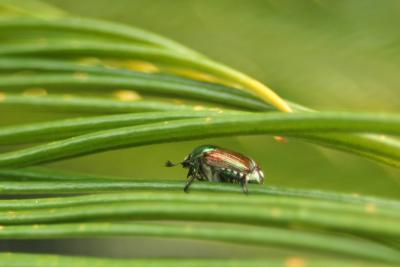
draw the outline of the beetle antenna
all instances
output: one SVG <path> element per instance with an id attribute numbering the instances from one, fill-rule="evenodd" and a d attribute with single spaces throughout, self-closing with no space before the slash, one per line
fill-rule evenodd
<path id="1" fill-rule="evenodd" d="M 165 166 L 168 167 L 173 167 L 181 163 L 178 163 L 176 164 L 168 160 L 167 162 L 166 160 Z"/>

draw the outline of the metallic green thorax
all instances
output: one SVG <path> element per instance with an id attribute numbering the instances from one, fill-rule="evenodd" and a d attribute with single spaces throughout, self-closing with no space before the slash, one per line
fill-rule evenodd
<path id="1" fill-rule="evenodd" d="M 218 147 L 213 145 L 203 145 L 198 147 L 197 147 L 193 150 L 189 156 L 191 158 L 196 158 L 202 156 L 204 153 L 218 149 Z"/>

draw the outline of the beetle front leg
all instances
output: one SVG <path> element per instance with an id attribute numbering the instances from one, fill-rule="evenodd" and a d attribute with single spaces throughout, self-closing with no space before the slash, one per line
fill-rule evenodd
<path id="1" fill-rule="evenodd" d="M 188 180 L 184 188 L 184 192 L 187 193 L 188 193 L 189 189 L 189 188 L 193 182 L 196 176 L 192 173 L 192 170 L 189 170 L 187 177 L 188 177 Z"/>

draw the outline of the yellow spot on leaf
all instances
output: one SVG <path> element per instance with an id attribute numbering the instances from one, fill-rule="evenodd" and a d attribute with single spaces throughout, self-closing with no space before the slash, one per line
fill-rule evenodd
<path id="1" fill-rule="evenodd" d="M 159 68 L 153 64 L 145 61 L 130 60 L 125 63 L 125 65 L 128 69 L 137 71 L 141 72 L 150 73 L 159 72 Z"/>
<path id="2" fill-rule="evenodd" d="M 223 109 L 217 108 L 210 108 L 210 110 L 218 113 L 223 113 L 224 112 Z"/>
<path id="3" fill-rule="evenodd" d="M 26 90 L 23 93 L 24 96 L 43 96 L 47 95 L 47 91 L 45 89 L 41 88 L 30 88 Z"/>
<path id="4" fill-rule="evenodd" d="M 197 71 L 192 70 L 188 69 L 177 69 L 172 71 L 183 76 L 185 76 L 196 80 L 213 82 L 217 82 L 218 80 L 217 78 L 211 75 Z"/>
<path id="5" fill-rule="evenodd" d="M 79 227 L 79 231 L 84 231 L 86 227 L 84 224 L 80 224 Z"/>
<path id="6" fill-rule="evenodd" d="M 0 225 L 0 230 L 1 232 L 4 228 L 4 226 Z"/>
<path id="7" fill-rule="evenodd" d="M 174 99 L 173 101 L 175 104 L 182 105 L 185 103 L 183 100 L 179 99 Z"/>
<path id="8" fill-rule="evenodd" d="M 306 265 L 306 263 L 304 259 L 299 257 L 289 257 L 285 262 L 285 267 L 305 267 Z"/>
<path id="9" fill-rule="evenodd" d="M 130 90 L 119 90 L 114 92 L 114 95 L 118 100 L 123 101 L 135 101 L 141 99 L 141 97 L 137 92 Z"/>
<path id="10" fill-rule="evenodd" d="M 196 111 L 201 111 L 205 109 L 204 106 L 198 105 L 196 105 L 196 107 L 195 105 L 193 109 Z"/>
<path id="11" fill-rule="evenodd" d="M 32 226 L 33 229 L 37 229 L 41 227 L 40 226 L 36 224 Z"/>
<path id="12" fill-rule="evenodd" d="M 368 213 L 376 213 L 377 211 L 377 206 L 375 204 L 371 203 L 367 203 L 364 207 L 365 211 Z"/>
<path id="13" fill-rule="evenodd" d="M 5 100 L 6 98 L 6 94 L 4 92 L 0 92 L 0 102 Z"/>
<path id="14" fill-rule="evenodd" d="M 89 74 L 84 72 L 77 72 L 73 74 L 73 78 L 80 81 L 85 81 L 89 78 Z"/>
<path id="15" fill-rule="evenodd" d="M 62 98 L 65 100 L 69 100 L 74 98 L 74 96 L 69 94 L 66 94 L 62 95 Z"/>
<path id="16" fill-rule="evenodd" d="M 102 65 L 103 62 L 98 58 L 94 57 L 85 57 L 87 58 L 82 58 L 77 61 L 77 64 L 85 66 L 97 66 Z"/>
<path id="17" fill-rule="evenodd" d="M 110 69 L 126 69 L 141 72 L 150 73 L 159 72 L 159 68 L 155 65 L 149 62 L 137 60 L 103 60 L 102 63 L 103 66 Z"/>
<path id="18" fill-rule="evenodd" d="M 272 208 L 271 211 L 271 215 L 274 217 L 280 217 L 281 213 L 281 210 L 277 208 Z"/>
<path id="19" fill-rule="evenodd" d="M 206 117 L 205 120 L 205 122 L 209 122 L 213 120 L 212 119 L 211 117 Z"/>

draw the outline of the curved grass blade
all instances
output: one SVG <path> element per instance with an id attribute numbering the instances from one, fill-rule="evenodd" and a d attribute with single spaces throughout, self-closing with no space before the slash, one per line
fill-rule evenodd
<path id="1" fill-rule="evenodd" d="M 212 266 L 229 267 L 245 266 L 254 267 L 265 267 L 266 263 L 270 267 L 281 267 L 288 262 L 288 260 L 254 259 L 237 259 L 233 260 L 221 259 L 153 259 L 149 260 L 137 259 L 119 259 L 70 256 L 65 256 L 42 254 L 6 253 L 0 253 L 0 261 L 5 264 L 5 267 L 20 267 L 28 264 L 31 267 L 67 267 L 74 266 L 78 267 L 95 266 L 130 267 L 153 267 L 157 266 L 170 267 L 180 266 L 195 267 L 208 267 Z M 301 259 L 301 262 L 306 262 L 307 267 L 352 267 L 356 266 L 361 267 L 394 267 L 395 265 L 386 263 L 382 263 L 329 259 Z"/>
<path id="2" fill-rule="evenodd" d="M 76 118 L 57 121 L 30 124 L 0 128 L 0 144 L 5 144 L 9 145 L 14 144 L 21 144 L 42 141 L 50 141 L 83 134 L 94 131 L 119 128 L 129 126 L 158 122 L 192 118 L 198 118 L 218 115 L 219 113 L 215 111 L 194 111 L 189 109 L 183 112 L 150 112 L 143 114 L 134 114 L 112 115 L 105 116 Z M 232 114 L 241 114 L 239 113 L 233 112 Z"/>
<path id="3" fill-rule="evenodd" d="M 282 229 L 267 227 L 245 227 L 232 225 L 227 226 L 199 226 L 187 224 L 181 225 L 141 224 L 136 223 L 132 224 L 104 223 L 82 223 L 76 224 L 37 225 L 11 226 L 4 226 L 0 234 L 0 239 L 21 238 L 39 239 L 48 238 L 61 238 L 103 236 L 141 236 L 194 239 L 204 240 L 219 241 L 249 245 L 288 247 L 293 247 L 315 251 L 328 252 L 353 256 L 365 259 L 396 263 L 400 263 L 400 252 L 371 241 L 340 237 L 333 235 Z"/>
<path id="4" fill-rule="evenodd" d="M 107 61 L 104 63 L 99 59 L 94 62 L 86 62 L 85 59 L 78 61 L 74 61 L 62 59 L 32 58 L 6 57 L 0 58 L 0 70 L 6 73 L 15 73 L 27 71 L 35 71 L 35 73 L 71 73 L 86 73 L 112 76 L 133 77 L 167 82 L 174 82 L 182 84 L 186 84 L 199 87 L 206 87 L 210 89 L 221 90 L 221 88 L 230 93 L 245 96 L 252 96 L 256 99 L 253 95 L 245 91 L 227 87 L 222 85 L 194 80 L 171 74 L 155 72 L 148 73 L 137 71 L 127 68 L 122 68 L 112 67 L 107 64 Z"/>
<path id="5" fill-rule="evenodd" d="M 275 113 L 239 115 L 233 117 L 220 115 L 215 117 L 174 121 L 167 123 L 157 123 L 109 130 L 105 130 L 68 139 L 0 155 L 0 167 L 27 166 L 113 149 L 158 143 L 185 140 L 192 140 L 209 137 L 240 135 L 265 134 L 280 134 L 289 135 L 328 132 L 376 132 L 400 135 L 400 116 L 394 115 L 360 114 L 328 112 L 324 113 L 296 113 L 292 115 Z"/>
<path id="6" fill-rule="evenodd" d="M 306 134 L 298 136 L 307 141 L 335 149 L 337 149 L 348 152 L 371 159 L 372 160 L 386 164 L 400 169 L 400 144 L 399 140 L 384 135 L 364 134 L 346 134 L 346 135 L 335 133 L 325 133 L 323 134 Z"/>
<path id="7" fill-rule="evenodd" d="M 132 181 L 128 178 L 121 177 L 101 176 L 97 176 L 86 174 L 78 173 L 80 174 L 74 173 L 55 171 L 50 169 L 38 167 L 34 167 L 32 168 L 6 169 L 0 169 L 0 173 L 1 181 L 9 180 L 14 181 L 64 181 L 66 182 L 74 180 L 85 180 L 110 181 Z"/>
<path id="8" fill-rule="evenodd" d="M 123 219 L 135 221 L 139 220 L 164 221 L 195 221 L 199 222 L 232 223 L 247 225 L 260 225 L 264 226 L 275 225 L 286 227 L 294 224 L 300 226 L 304 229 L 322 229 L 360 235 L 388 237 L 397 240 L 400 236 L 398 224 L 399 216 L 391 212 L 380 212 L 379 208 L 373 212 L 366 210 L 359 212 L 332 209 L 326 210 L 305 205 L 304 203 L 290 206 L 277 202 L 268 206 L 249 206 L 244 199 L 243 204 L 231 203 L 211 203 L 171 201 L 154 202 L 150 201 L 130 201 L 110 203 L 92 204 L 54 208 L 0 211 L 0 224 L 6 225 L 58 223 L 107 220 L 112 221 Z"/>
<path id="9" fill-rule="evenodd" d="M 47 169 L 37 168 L 11 169 L 0 169 L 0 190 L 2 194 L 45 194 L 51 192 L 58 194 L 108 192 L 130 190 L 166 190 L 181 191 L 183 186 L 183 182 L 149 182 L 145 180 L 132 180 L 131 178 L 103 176 L 62 172 Z M 269 196 L 282 196 L 296 198 L 303 198 L 315 200 L 321 202 L 325 201 L 364 205 L 363 207 L 367 208 L 371 205 L 375 206 L 399 209 L 400 205 L 398 201 L 365 196 L 356 196 L 348 194 L 333 193 L 315 190 L 307 190 L 269 186 L 265 188 L 258 186 L 250 185 L 252 194 L 259 194 Z M 236 185 L 220 184 L 196 183 L 194 186 L 197 191 L 239 193 L 242 191 Z M 0 207 L 12 207 L 16 208 L 21 205 L 30 205 L 27 203 L 14 203 L 14 200 L 4 200 L 0 203 Z M 43 201 L 38 200 L 34 205 Z M 62 200 L 68 203 L 67 199 Z M 20 185 L 22 181 L 24 186 Z"/>
<path id="10" fill-rule="evenodd" d="M 47 74 L 4 76 L 0 77 L 0 87 L 7 91 L 11 90 L 37 87 L 49 89 L 74 89 L 76 93 L 83 90 L 88 92 L 88 90 L 97 91 L 100 89 L 113 89 L 117 88 L 130 89 L 143 93 L 176 96 L 201 100 L 252 110 L 264 110 L 269 108 L 268 104 L 266 104 L 247 93 L 236 90 L 234 94 L 231 89 L 220 86 L 216 86 L 206 87 L 199 83 L 198 85 L 186 83 L 180 83 L 173 81 L 150 79 L 143 77 L 112 77 L 94 74 L 78 73 L 76 74 Z"/>
<path id="11" fill-rule="evenodd" d="M 35 96 L 20 94 L 0 93 L 0 105 L 4 106 L 15 107 L 19 106 L 24 107 L 35 108 L 49 110 L 56 110 L 76 113 L 76 112 L 108 114 L 109 113 L 123 113 L 138 112 L 161 111 L 183 111 L 194 110 L 194 106 L 179 104 L 175 104 L 162 101 L 137 100 L 133 101 L 123 101 L 109 98 L 91 97 L 81 97 L 77 95 L 57 95 Z"/>
<path id="12" fill-rule="evenodd" d="M 150 32 L 131 26 L 115 22 L 111 22 L 97 19 L 80 18 L 68 16 L 70 17 L 64 17 L 54 18 L 50 20 L 40 20 L 31 18 L 5 19 L 0 20 L 0 29 L 18 31 L 29 31 L 36 30 L 58 32 L 81 32 L 87 34 L 99 35 L 108 38 L 112 41 L 118 40 L 127 42 L 147 44 L 155 46 L 167 48 L 186 55 L 196 57 L 200 57 L 200 54 L 172 40 Z"/>
<path id="13" fill-rule="evenodd" d="M 87 183 L 85 188 L 80 188 L 88 191 L 78 191 L 86 193 L 103 191 L 104 192 L 109 192 L 119 188 L 123 189 L 123 186 L 114 187 L 113 182 L 117 183 L 120 182 L 125 183 L 126 187 L 125 189 L 132 190 L 182 190 L 182 183 L 178 182 L 151 182 L 128 178 L 111 176 L 102 176 L 78 173 L 64 172 L 56 171 L 51 169 L 34 167 L 36 168 L 10 169 L 0 169 L 0 173 L 1 181 L 10 180 L 6 183 L 1 184 L 0 191 L 4 194 L 15 194 L 32 193 L 37 194 L 46 193 L 45 188 L 39 187 L 47 183 L 38 184 L 40 185 L 30 189 L 30 185 L 35 185 L 35 183 L 29 184 L 29 182 L 41 181 L 50 182 L 66 182 L 65 184 L 55 185 L 56 183 L 52 184 L 56 193 L 73 193 L 64 185 L 72 181 Z M 367 196 L 363 196 L 314 190 L 307 190 L 269 186 L 265 188 L 258 186 L 249 185 L 252 187 L 251 193 L 272 196 L 280 196 L 318 200 L 313 202 L 317 203 L 325 201 L 329 201 L 333 203 L 342 202 L 352 204 L 358 204 L 366 206 L 371 204 L 389 208 L 400 209 L 400 203 L 397 201 Z M 220 192 L 234 193 L 241 192 L 237 186 L 226 184 L 217 184 L 202 183 L 194 185 L 197 190 L 211 192 L 215 191 Z M 22 203 L 11 200 L 3 200 L 0 204 L 1 208 L 7 207 L 12 208 L 16 208 L 21 205 L 29 205 L 29 203 Z M 13 181 L 21 181 L 27 182 L 26 186 L 18 188 L 18 183 L 11 187 Z M 96 182 L 102 183 L 102 187 L 96 188 Z M 38 199 L 33 205 L 43 202 Z M 62 200 L 67 203 L 67 199 Z M 73 200 L 73 198 L 69 198 L 68 200 Z"/>
<path id="14" fill-rule="evenodd" d="M 196 190 L 195 194 L 186 195 L 181 193 L 167 192 L 144 192 L 126 193 L 122 192 L 116 193 L 86 195 L 82 196 L 43 198 L 32 198 L 28 201 L 12 200 L 3 200 L 0 204 L 0 210 L 31 210 L 47 208 L 55 208 L 72 207 L 84 205 L 120 203 L 155 202 L 163 202 L 215 204 L 222 204 L 247 205 L 253 207 L 273 207 L 277 205 L 293 208 L 310 208 L 319 211 L 326 211 L 342 213 L 347 212 L 351 212 L 354 214 L 376 213 L 380 215 L 400 218 L 400 202 L 380 199 L 374 201 L 369 199 L 368 197 L 359 199 L 359 203 L 354 203 L 346 194 L 342 201 L 336 202 L 326 196 L 316 198 L 312 196 L 313 190 L 303 190 L 305 196 L 293 196 L 288 189 L 282 188 L 278 188 L 282 195 L 273 194 L 271 188 L 266 188 L 261 196 L 257 191 L 251 198 L 245 199 L 234 194 L 228 194 L 228 192 L 222 190 L 216 194 L 211 192 L 201 193 Z M 112 181 L 135 185 L 136 183 L 138 191 L 141 182 L 118 179 Z M 111 181 L 103 180 L 99 179 L 85 179 L 92 184 L 98 183 L 110 183 Z M 84 181 L 71 178 L 69 182 L 84 182 Z M 330 193 L 338 198 L 339 194 Z M 182 189 L 182 184 L 180 184 L 178 189 Z"/>

